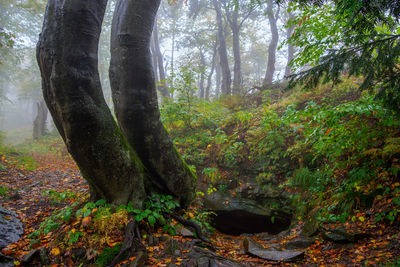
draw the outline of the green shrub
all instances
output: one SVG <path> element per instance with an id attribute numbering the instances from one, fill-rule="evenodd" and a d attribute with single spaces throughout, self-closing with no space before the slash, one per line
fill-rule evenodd
<path id="1" fill-rule="evenodd" d="M 220 176 L 218 168 L 204 168 L 202 172 L 204 174 L 210 179 L 211 183 L 215 183 L 219 180 L 221 179 L 221 174 Z"/>
<path id="2" fill-rule="evenodd" d="M 171 234 L 175 234 L 175 229 L 171 224 L 170 219 L 163 217 L 167 214 L 172 213 L 175 208 L 179 207 L 179 203 L 173 200 L 172 196 L 167 196 L 160 194 L 153 193 L 145 202 L 143 210 L 133 209 L 131 210 L 135 215 L 135 220 L 138 222 L 144 221 L 148 222 L 152 228 L 158 221 L 162 226 L 165 231 L 169 231 Z"/>
<path id="3" fill-rule="evenodd" d="M 69 200 L 73 200 L 77 198 L 77 196 L 76 192 L 72 191 L 62 191 L 58 192 L 53 189 L 49 190 L 47 190 L 42 193 L 42 196 L 48 196 L 50 201 L 54 204 L 59 203 L 63 203 Z"/>
<path id="4" fill-rule="evenodd" d="M 316 190 L 320 189 L 319 187 L 323 184 L 324 180 L 324 174 L 319 171 L 312 171 L 307 168 L 301 168 L 297 170 L 296 170 L 293 177 L 291 181 L 291 185 L 294 186 L 299 187 L 304 190 Z"/>

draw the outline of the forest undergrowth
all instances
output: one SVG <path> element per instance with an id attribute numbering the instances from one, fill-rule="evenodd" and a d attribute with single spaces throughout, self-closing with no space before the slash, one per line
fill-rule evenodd
<path id="1" fill-rule="evenodd" d="M 359 92 L 357 79 L 348 79 L 338 86 L 322 85 L 312 91 L 292 90 L 286 91 L 282 85 L 260 92 L 255 89 L 245 97 L 230 97 L 215 101 L 200 100 L 184 89 L 175 100 L 163 103 L 161 111 L 163 121 L 181 155 L 199 177 L 197 200 L 184 214 L 184 218 L 196 221 L 211 240 L 217 254 L 253 266 L 276 264 L 244 253 L 242 243 L 245 236 L 230 236 L 214 231 L 210 219 L 213 215 L 202 207 L 202 200 L 208 193 L 217 192 L 235 197 L 246 184 L 254 184 L 261 190 L 279 186 L 289 194 L 295 210 L 291 229 L 285 237 L 255 235 L 251 237 L 266 246 L 276 243 L 283 245 L 306 230 L 315 235 L 315 242 L 305 250 L 304 258 L 292 263 L 279 262 L 278 264 L 302 266 L 308 264 L 328 265 L 395 266 L 400 263 L 400 238 L 399 234 L 400 216 L 400 117 L 386 108 L 368 92 Z M 184 265 L 189 256 L 191 237 L 182 236 L 181 225 L 167 215 L 179 205 L 170 196 L 154 195 L 149 198 L 143 211 L 133 209 L 130 205 L 114 207 L 102 201 L 92 202 L 88 201 L 88 187 L 58 137 L 47 137 L 35 142 L 27 142 L 14 148 L 0 146 L 0 197 L 1 205 L 16 211 L 25 228 L 23 238 L 7 247 L 1 253 L 15 257 L 15 265 L 24 265 L 23 256 L 36 248 L 46 247 L 49 255 L 48 263 L 57 266 L 107 266 L 120 250 L 124 235 L 124 229 L 132 215 L 142 228 L 141 238 L 147 253 L 144 266 L 165 266 Z M 349 232 L 365 234 L 363 238 L 354 243 L 338 245 L 324 239 L 317 233 L 322 229 L 344 229 Z M 130 257 L 121 264 L 138 260 Z"/>

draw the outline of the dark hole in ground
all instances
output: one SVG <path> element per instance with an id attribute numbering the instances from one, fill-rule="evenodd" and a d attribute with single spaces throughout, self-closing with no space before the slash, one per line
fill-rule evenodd
<path id="1" fill-rule="evenodd" d="M 271 216 L 259 215 L 241 210 L 237 210 L 235 211 L 214 211 L 217 215 L 213 219 L 213 224 L 216 229 L 223 233 L 233 235 L 238 235 L 246 233 L 252 234 L 257 233 L 266 232 L 272 234 L 276 234 L 289 228 L 291 221 L 290 217 L 281 216 L 277 216 L 277 218 L 272 218 Z"/>

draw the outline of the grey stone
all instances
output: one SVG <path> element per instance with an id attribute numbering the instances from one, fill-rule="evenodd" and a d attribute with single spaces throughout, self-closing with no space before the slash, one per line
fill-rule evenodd
<path id="1" fill-rule="evenodd" d="M 181 226 L 179 228 L 178 226 L 176 230 L 177 234 L 178 234 L 184 237 L 194 237 L 194 236 L 193 232 L 192 232 L 186 228 Z"/>
<path id="2" fill-rule="evenodd" d="M 306 237 L 299 237 L 286 243 L 284 246 L 287 249 L 303 249 L 307 248 L 312 245 L 315 241 L 315 239 Z"/>
<path id="3" fill-rule="evenodd" d="M 192 251 L 188 255 L 191 259 L 185 263 L 187 267 L 242 267 L 245 266 L 237 262 L 226 258 L 212 252 L 206 249 L 201 248 L 196 246 L 194 246 Z"/>
<path id="4" fill-rule="evenodd" d="M 15 213 L 5 208 L 0 206 L 0 250 L 7 246 L 8 245 L 15 242 L 19 240 L 21 235 L 23 234 L 23 228 L 22 224 Z"/>
<path id="5" fill-rule="evenodd" d="M 358 241 L 369 236 L 368 234 L 364 233 L 354 233 L 348 232 L 344 229 L 340 228 L 336 229 L 330 229 L 322 228 L 322 236 L 325 240 L 337 243 L 353 243 Z"/>
<path id="6" fill-rule="evenodd" d="M 277 261 L 288 262 L 293 261 L 299 259 L 304 256 L 304 251 L 282 250 L 283 251 L 276 250 L 266 249 L 256 242 L 250 238 L 246 237 L 243 242 L 243 246 L 246 253 L 250 255 L 262 258 L 268 260 L 273 261 Z"/>

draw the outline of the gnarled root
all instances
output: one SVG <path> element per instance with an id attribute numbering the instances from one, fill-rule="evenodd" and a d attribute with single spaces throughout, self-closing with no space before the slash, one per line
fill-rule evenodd
<path id="1" fill-rule="evenodd" d="M 132 219 L 128 224 L 126 227 L 125 232 L 124 239 L 119 253 L 108 266 L 109 267 L 115 266 L 116 265 L 122 260 L 123 260 L 124 253 L 129 252 L 130 255 L 138 251 L 143 251 L 146 249 L 145 248 L 141 242 L 141 238 L 138 229 L 138 225 L 135 220 L 136 219 Z"/>
<path id="2" fill-rule="evenodd" d="M 189 220 L 187 220 L 178 215 L 172 214 L 170 214 L 170 216 L 183 225 L 187 227 L 188 227 L 192 228 L 195 232 L 198 238 L 199 239 L 204 242 L 212 246 L 213 248 L 213 245 L 209 239 L 202 234 L 202 231 L 200 226 L 196 222 Z"/>

